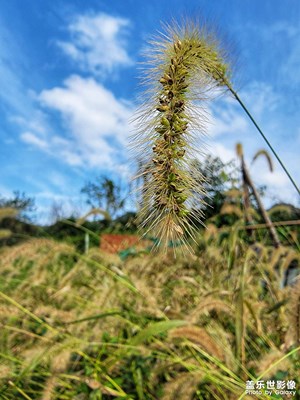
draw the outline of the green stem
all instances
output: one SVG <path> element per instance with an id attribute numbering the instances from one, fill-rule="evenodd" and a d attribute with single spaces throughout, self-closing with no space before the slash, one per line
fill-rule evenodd
<path id="1" fill-rule="evenodd" d="M 265 141 L 276 158 L 288 177 L 291 182 L 297 191 L 300 196 L 300 191 L 298 187 L 288 171 L 278 155 L 258 125 L 244 104 L 238 95 L 233 89 L 230 85 L 227 85 L 230 91 L 239 103 L 253 123 Z"/>
<path id="2" fill-rule="evenodd" d="M 255 383 L 259 381 L 273 368 L 281 362 L 289 357 L 295 353 L 299 352 L 300 350 L 300 346 L 296 348 L 291 350 L 290 352 L 286 354 L 275 362 L 254 380 Z M 238 399 L 239 400 L 243 399 L 246 395 L 246 391 L 244 391 Z"/>

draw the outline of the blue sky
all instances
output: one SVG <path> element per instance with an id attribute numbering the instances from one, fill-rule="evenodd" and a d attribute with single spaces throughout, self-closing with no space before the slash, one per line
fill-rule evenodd
<path id="1" fill-rule="evenodd" d="M 173 18 L 179 21 L 183 16 L 203 18 L 218 28 L 218 33 L 232 54 L 234 83 L 241 97 L 254 115 L 299 185 L 300 119 L 298 112 L 300 104 L 300 5 L 299 0 L 291 0 L 287 3 L 277 0 L 216 0 L 212 1 L 154 0 L 150 2 L 131 0 L 98 1 L 66 0 L 12 0 L 0 3 L 0 155 L 1 167 L 0 196 L 11 196 L 15 189 L 35 198 L 37 207 L 37 220 L 46 222 L 50 218 L 49 209 L 53 203 L 61 204 L 67 214 L 71 209 L 79 213 L 85 212 L 84 198 L 80 193 L 81 186 L 103 172 L 125 182 L 130 174 L 128 159 L 127 141 L 132 129 L 129 122 L 137 106 L 141 53 L 148 39 L 161 28 L 161 22 L 169 22 Z M 235 143 L 242 142 L 248 160 L 265 145 L 238 105 L 227 95 L 209 105 L 211 121 L 208 127 L 207 152 L 219 156 L 225 161 L 235 158 Z M 275 172 L 270 173 L 263 159 L 250 168 L 256 184 L 267 184 L 269 189 L 265 201 L 267 205 L 276 200 L 299 204 L 297 193 L 275 161 Z"/>

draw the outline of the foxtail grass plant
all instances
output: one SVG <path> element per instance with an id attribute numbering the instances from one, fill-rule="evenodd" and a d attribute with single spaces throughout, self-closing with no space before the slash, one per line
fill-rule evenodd
<path id="1" fill-rule="evenodd" d="M 221 229 L 211 233 L 208 228 L 202 239 L 206 245 L 197 251 L 198 257 L 188 254 L 180 255 L 175 259 L 168 254 L 143 255 L 123 261 L 115 255 L 104 253 L 95 248 L 83 255 L 78 253 L 73 246 L 47 239 L 36 239 L 14 246 L 0 249 L 0 328 L 0 400 L 32 399 L 59 400 L 112 398 L 125 399 L 165 400 L 177 398 L 184 399 L 220 399 L 225 400 L 248 399 L 245 390 L 246 380 L 293 380 L 299 388 L 299 285 L 283 291 L 279 289 L 279 275 L 274 273 L 274 267 L 283 251 L 260 243 L 260 251 L 255 251 L 231 232 L 232 238 L 226 237 Z M 263 394 L 258 399 L 271 398 Z M 230 268 L 230 278 L 225 264 Z M 266 286 L 261 285 L 262 280 L 266 282 Z"/>
<path id="2" fill-rule="evenodd" d="M 206 118 L 205 107 L 206 102 L 211 96 L 216 86 L 229 91 L 242 107 L 273 153 L 299 194 L 299 189 L 276 152 L 234 89 L 230 77 L 230 70 L 223 51 L 215 37 L 204 28 L 190 22 L 184 22 L 181 26 L 175 23 L 166 27 L 163 33 L 151 42 L 151 47 L 147 53 L 147 67 L 143 83 L 146 87 L 141 107 L 137 116 L 137 133 L 135 137 L 135 144 L 139 154 L 139 162 L 143 165 L 137 176 L 146 176 L 143 192 L 143 204 L 140 216 L 141 225 L 147 232 L 152 231 L 165 246 L 171 241 L 186 241 L 186 237 L 193 237 L 193 223 L 202 217 L 201 213 L 195 210 L 193 198 L 203 198 L 203 186 L 199 185 L 199 175 L 196 179 L 190 163 L 193 153 L 193 133 L 205 133 Z"/>
<path id="3" fill-rule="evenodd" d="M 223 54 L 213 36 L 206 31 L 191 23 L 186 23 L 181 26 L 175 24 L 166 27 L 165 32 L 150 43 L 152 48 L 148 49 L 144 83 L 146 87 L 142 104 L 136 119 L 137 125 L 137 133 L 135 137 L 135 147 L 138 151 L 140 160 L 143 160 L 139 176 L 147 175 L 143 192 L 143 204 L 141 210 L 141 225 L 160 239 L 160 243 L 167 245 L 170 241 L 174 242 L 178 241 L 186 243 L 186 239 L 193 236 L 195 220 L 201 220 L 201 213 L 195 209 L 200 209 L 199 205 L 195 206 L 194 200 L 203 198 L 204 190 L 200 183 L 202 178 L 192 170 L 191 161 L 195 155 L 194 132 L 205 134 L 205 127 L 207 120 L 205 109 L 205 104 L 210 98 L 216 86 L 223 87 L 228 79 L 228 67 Z M 197 154 L 202 152 L 197 149 Z"/>

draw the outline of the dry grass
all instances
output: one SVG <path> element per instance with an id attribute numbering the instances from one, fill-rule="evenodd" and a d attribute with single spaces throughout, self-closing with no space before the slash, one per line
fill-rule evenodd
<path id="1" fill-rule="evenodd" d="M 243 349 L 244 379 L 267 369 L 297 344 L 297 334 L 287 330 L 291 320 L 297 321 L 298 287 L 288 291 L 279 289 L 279 278 L 269 274 L 270 260 L 275 264 L 280 258 L 280 253 L 264 247 L 262 252 L 246 252 L 241 241 L 231 241 L 235 247 L 235 260 L 230 274 L 225 266 L 232 250 L 228 242 L 220 250 L 216 231 L 215 238 L 208 236 L 206 250 L 196 256 L 167 254 L 136 257 L 122 263 L 118 257 L 102 253 L 97 249 L 84 256 L 78 255 L 72 247 L 49 240 L 38 240 L 1 251 L 0 267 L 2 272 L 0 299 L 0 322 L 3 335 L 0 340 L 1 365 L 0 378 L 6 399 L 15 400 L 22 390 L 32 399 L 74 399 L 84 388 L 90 395 L 100 391 L 104 399 L 114 396 L 136 398 L 152 399 L 181 397 L 190 399 L 200 386 L 208 396 L 225 399 L 237 398 L 245 385 L 237 373 L 241 368 L 237 350 L 235 316 L 239 307 L 243 304 Z M 296 378 L 296 363 L 290 357 L 269 371 L 270 378 L 280 370 L 287 371 L 291 380 Z M 243 277 L 244 286 L 241 292 L 241 266 L 247 262 Z M 290 316 L 285 311 L 290 297 L 293 311 Z M 269 276 L 269 287 L 260 284 L 265 276 Z M 15 385 L 7 385 L 9 379 Z M 40 381 L 36 390 L 36 379 Z"/>

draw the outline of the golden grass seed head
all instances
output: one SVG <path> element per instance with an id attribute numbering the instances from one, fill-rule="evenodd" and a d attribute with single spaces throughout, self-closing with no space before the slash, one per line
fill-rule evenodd
<path id="1" fill-rule="evenodd" d="M 193 102 L 198 99 L 202 100 L 209 97 L 208 93 L 224 79 L 227 72 L 227 67 L 215 43 L 204 30 L 190 23 L 186 23 L 181 26 L 175 24 L 171 27 L 167 27 L 166 32 L 157 40 L 153 44 L 153 50 L 148 57 L 150 65 L 145 81 L 148 87 L 141 114 L 137 117 L 138 125 L 137 143 L 141 143 L 140 156 L 150 168 L 149 178 L 143 188 L 144 198 L 148 199 L 147 204 L 141 210 L 140 216 L 141 226 L 159 237 L 165 244 L 169 241 L 184 240 L 193 234 L 194 229 L 192 221 L 201 219 L 201 215 L 192 210 L 191 206 L 193 197 L 203 193 L 204 189 L 199 185 L 199 181 L 191 172 L 190 162 L 193 152 L 193 131 L 198 130 L 202 131 L 206 121 L 203 113 L 198 112 L 199 107 Z M 147 146 L 151 142 L 154 157 Z"/>
<path id="2" fill-rule="evenodd" d="M 237 143 L 236 146 L 236 151 L 237 155 L 241 158 L 243 155 L 243 148 L 241 143 Z"/>

